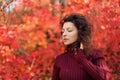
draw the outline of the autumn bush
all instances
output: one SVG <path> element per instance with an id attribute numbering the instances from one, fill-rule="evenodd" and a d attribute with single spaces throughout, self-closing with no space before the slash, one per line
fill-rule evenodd
<path id="1" fill-rule="evenodd" d="M 37 0 L 32 0 L 26 1 L 28 0 L 23 0 L 23 2 L 18 5 L 14 8 L 12 13 L 10 13 L 10 17 L 5 12 L 3 13 L 4 17 L 0 16 L 6 21 L 2 21 L 0 25 L 0 79 L 3 80 L 51 80 L 52 70 L 54 62 L 55 57 L 62 52 L 63 52 L 64 48 L 62 46 L 60 39 L 60 29 L 59 22 L 61 18 L 67 14 L 74 13 L 78 13 L 82 14 L 86 16 L 93 26 L 93 37 L 94 47 L 95 47 L 103 51 L 106 60 L 108 65 L 112 72 L 113 76 L 113 80 L 119 80 L 120 78 L 120 46 L 120 37 L 119 39 L 120 31 L 120 1 L 118 0 L 97 0 L 99 1 L 91 0 L 92 1 L 86 0 L 68 0 L 68 3 L 64 6 L 57 2 L 53 4 L 52 3 L 48 1 L 46 5 L 44 2 L 44 5 Z M 10 20 L 6 23 L 8 16 Z"/>

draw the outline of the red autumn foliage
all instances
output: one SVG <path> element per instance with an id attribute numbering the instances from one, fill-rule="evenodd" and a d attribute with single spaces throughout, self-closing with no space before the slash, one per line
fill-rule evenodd
<path id="1" fill-rule="evenodd" d="M 120 72 L 120 38 L 119 39 L 120 31 L 120 4 L 119 0 L 96 0 L 98 1 L 90 0 L 68 0 L 68 2 L 66 6 L 61 6 L 60 4 L 56 3 L 52 6 L 50 2 L 43 3 L 43 4 L 38 1 L 40 0 L 23 0 L 23 4 L 22 2 L 20 6 L 18 5 L 14 10 L 19 13 L 16 14 L 12 13 L 11 18 L 11 24 L 0 24 L 0 75 L 0 79 L 3 80 L 39 80 L 37 79 L 46 80 L 50 80 L 51 78 L 52 73 L 52 69 L 55 57 L 63 51 L 63 48 L 60 42 L 60 29 L 59 22 L 62 16 L 65 16 L 66 14 L 75 13 L 79 13 L 85 15 L 89 20 L 93 26 L 93 36 L 94 46 L 97 48 L 101 49 L 104 53 L 104 55 L 108 65 L 112 71 L 114 80 L 119 80 L 120 78 L 119 74 Z"/>

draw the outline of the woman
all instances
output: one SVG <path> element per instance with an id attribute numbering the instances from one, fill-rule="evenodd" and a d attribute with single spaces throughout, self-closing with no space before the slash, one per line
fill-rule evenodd
<path id="1" fill-rule="evenodd" d="M 103 55 L 101 51 L 96 49 L 92 48 L 91 31 L 91 27 L 89 23 L 84 16 L 76 14 L 72 14 L 67 16 L 61 21 L 62 33 L 62 38 L 63 42 L 66 47 L 66 49 L 64 53 L 56 57 L 54 66 L 53 71 L 52 80 L 108 80 L 109 74 L 109 70 L 107 66 Z M 82 43 L 83 47 L 81 45 Z"/>

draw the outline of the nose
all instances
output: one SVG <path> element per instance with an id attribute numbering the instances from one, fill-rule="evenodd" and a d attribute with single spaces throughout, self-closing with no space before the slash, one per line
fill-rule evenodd
<path id="1" fill-rule="evenodd" d="M 66 31 L 62 33 L 62 37 L 68 36 L 67 35 Z"/>

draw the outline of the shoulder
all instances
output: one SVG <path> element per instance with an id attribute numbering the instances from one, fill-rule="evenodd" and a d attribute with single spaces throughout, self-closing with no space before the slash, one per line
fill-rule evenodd
<path id="1" fill-rule="evenodd" d="M 66 53 L 62 53 L 60 54 L 55 57 L 55 62 L 56 62 L 60 61 L 64 59 L 66 55 Z"/>
<path id="2" fill-rule="evenodd" d="M 93 49 L 93 54 L 92 55 L 94 59 L 95 59 L 99 58 L 104 59 L 104 57 L 103 52 L 99 49 Z"/>
<path id="3" fill-rule="evenodd" d="M 64 58 L 65 60 L 65 55 L 67 54 L 64 53 L 60 53 L 62 54 L 57 55 L 55 58 L 54 62 L 55 66 L 60 67 L 62 65 Z"/>

